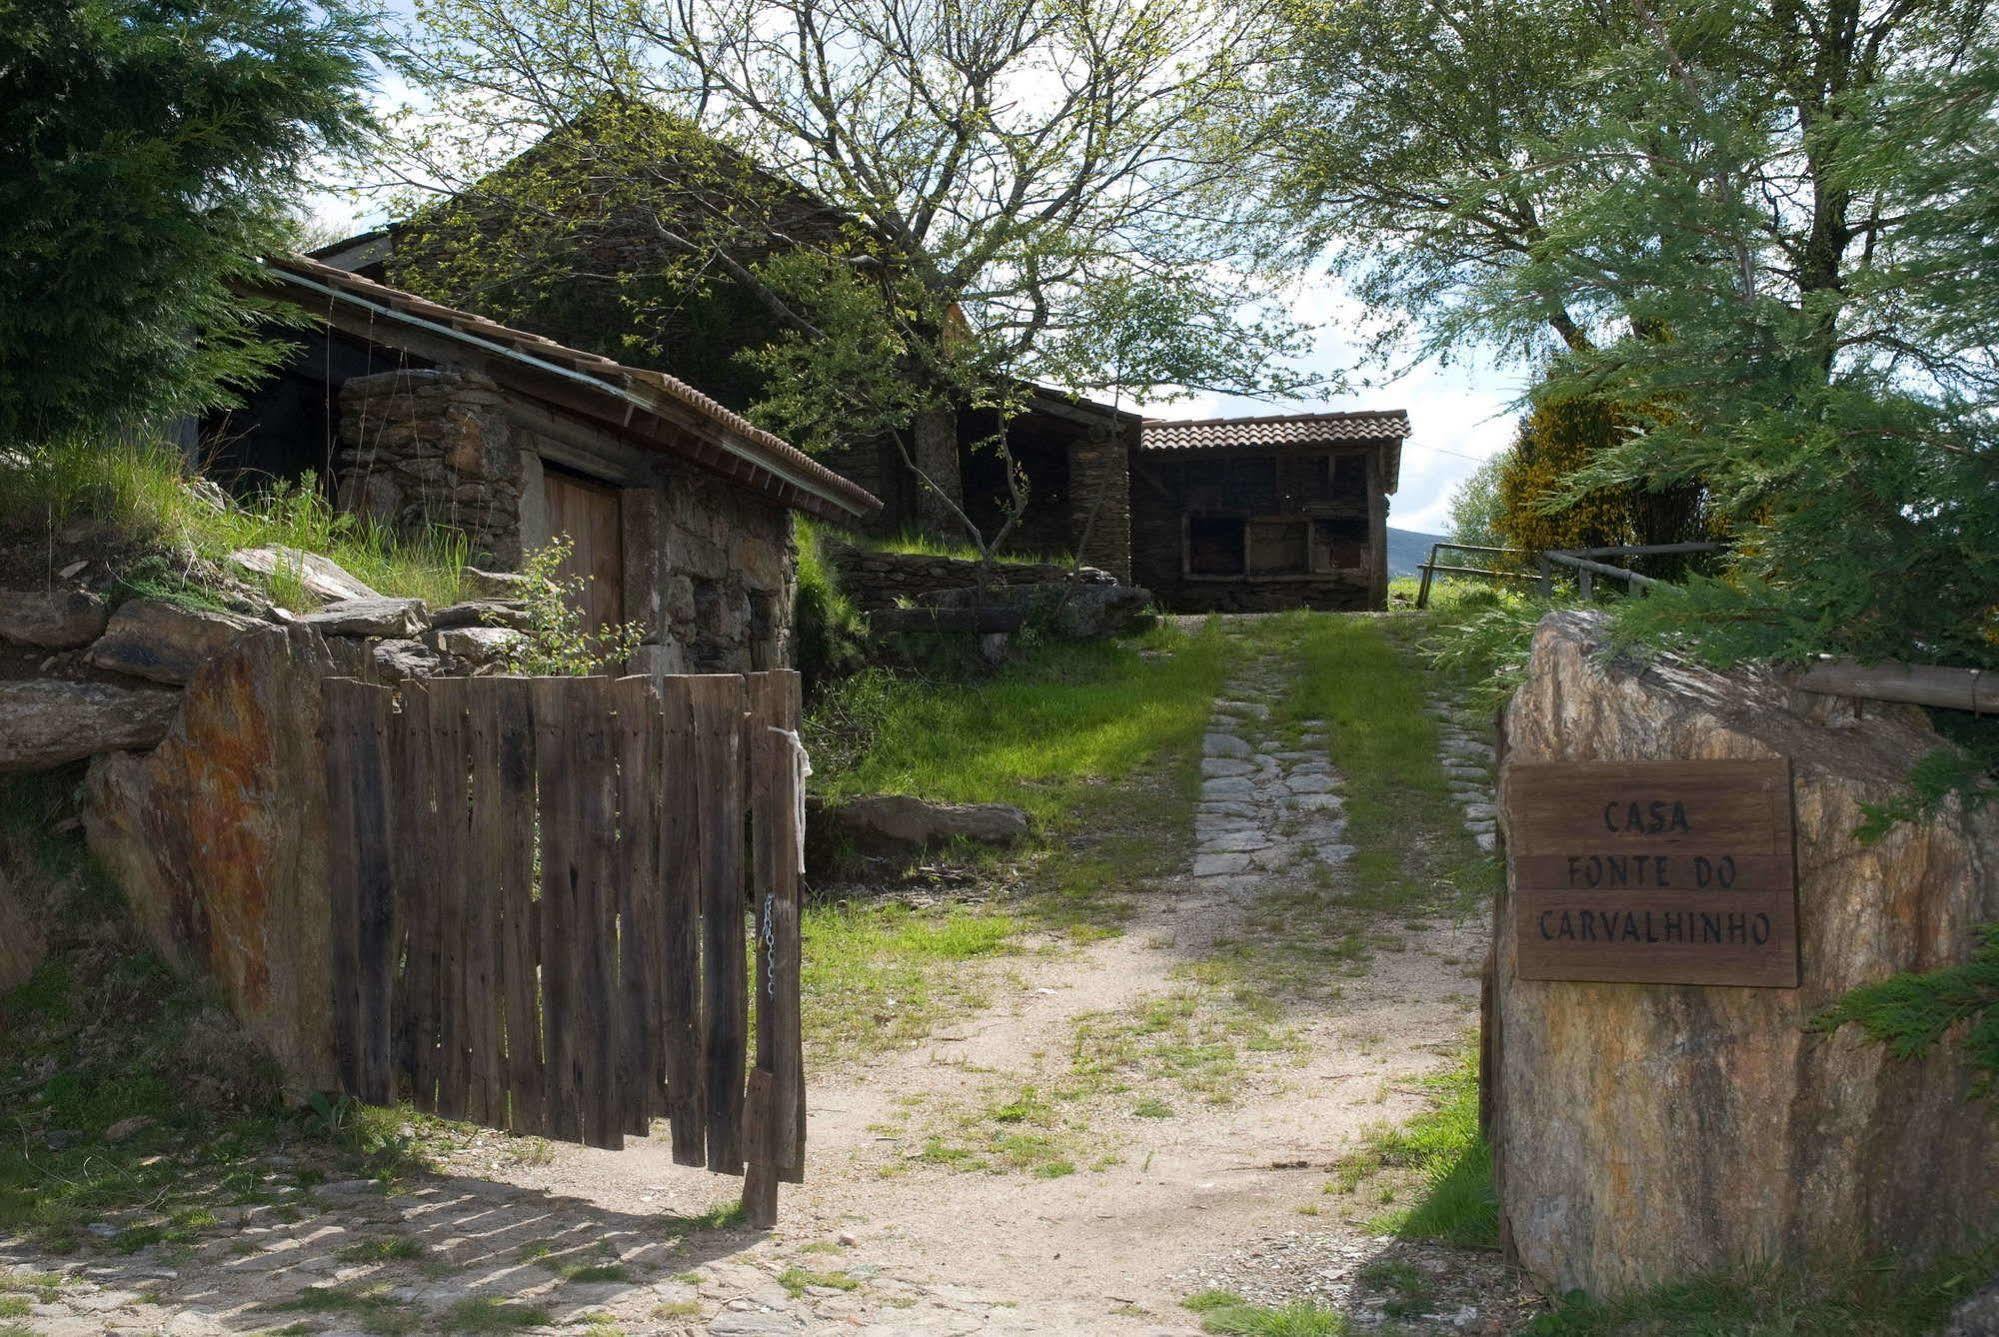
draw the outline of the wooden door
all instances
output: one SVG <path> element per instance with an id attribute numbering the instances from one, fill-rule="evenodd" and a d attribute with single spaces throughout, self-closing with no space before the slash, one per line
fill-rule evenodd
<path id="1" fill-rule="evenodd" d="M 544 471 L 545 505 L 550 536 L 567 535 L 573 547 L 559 574 L 563 580 L 588 578 L 582 594 L 582 610 L 588 630 L 597 631 L 623 620 L 623 552 L 619 491 L 611 486 L 550 468 Z"/>

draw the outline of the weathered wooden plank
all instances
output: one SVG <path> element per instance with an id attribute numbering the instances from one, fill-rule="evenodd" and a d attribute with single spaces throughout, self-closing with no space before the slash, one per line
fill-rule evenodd
<path id="1" fill-rule="evenodd" d="M 467 1001 L 465 1045 L 468 1057 L 466 1117 L 485 1126 L 507 1128 L 504 1057 L 500 1042 L 503 996 L 498 979 L 503 881 L 501 866 L 506 838 L 500 781 L 501 749 L 494 679 L 469 679 L 463 692 L 469 772 L 469 808 L 466 852 L 467 879 L 463 907 L 464 992 Z"/>
<path id="2" fill-rule="evenodd" d="M 576 944 L 576 893 L 581 834 L 578 828 L 580 780 L 576 773 L 576 744 L 568 713 L 570 678 L 532 680 L 540 822 L 541 890 L 539 906 L 546 1135 L 559 1140 L 578 1141 L 581 1136 L 580 1091 L 576 1084 L 575 1033 L 578 960 Z"/>
<path id="3" fill-rule="evenodd" d="M 413 1105 L 430 1112 L 436 1109 L 439 921 L 435 880 L 434 811 L 432 804 L 430 698 L 424 685 L 415 681 L 403 683 L 397 693 L 400 706 L 390 730 L 395 782 L 393 867 L 399 919 L 404 928 L 403 974 L 396 992 L 399 1061 Z"/>
<path id="4" fill-rule="evenodd" d="M 690 677 L 695 782 L 695 844 L 701 871 L 702 957 L 707 1144 L 709 1169 L 723 1173 L 742 1173 L 742 1121 L 746 1059 L 747 1000 L 743 849 L 744 843 L 743 761 L 744 683 L 738 675 L 697 675 Z"/>
<path id="5" fill-rule="evenodd" d="M 383 1105 L 395 1099 L 392 1008 L 395 963 L 398 947 L 389 804 L 388 724 L 394 694 L 385 689 L 348 678 L 325 683 L 324 707 L 330 851 L 329 873 L 332 928 L 335 1036 L 340 1077 L 349 1095 Z"/>
<path id="6" fill-rule="evenodd" d="M 678 1165 L 706 1165 L 706 1103 L 700 951 L 701 880 L 703 875 L 697 812 L 704 788 L 697 765 L 690 678 L 672 675 L 662 681 L 660 868 L 662 877 L 660 993 L 658 999 L 661 1061 L 666 1083 L 665 1111 L 670 1123 L 673 1159 Z"/>
<path id="7" fill-rule="evenodd" d="M 617 908 L 616 779 L 610 680 L 603 678 L 572 678 L 568 690 L 568 732 L 575 756 L 572 780 L 576 790 L 575 871 L 572 883 L 574 914 L 569 933 L 577 967 L 574 1021 L 576 1032 L 570 1052 L 579 1104 L 579 1139 L 586 1145 L 615 1150 L 623 1147 L 623 1117 L 619 1067 L 621 1003 L 618 986 Z"/>
<path id="8" fill-rule="evenodd" d="M 616 720 L 618 860 L 618 924 L 620 1017 L 619 1075 L 625 1132 L 637 1136 L 647 1136 L 654 1112 L 664 1106 L 658 1008 L 663 900 L 659 883 L 659 802 L 660 700 L 652 678 L 642 676 L 619 679 L 611 687 Z"/>
<path id="9" fill-rule="evenodd" d="M 437 678 L 425 684 L 430 698 L 430 757 L 433 814 L 430 832 L 433 857 L 428 873 L 436 904 L 437 944 L 437 1111 L 443 1118 L 466 1119 L 469 1081 L 469 1029 L 466 982 L 465 907 L 469 877 L 469 770 L 463 679 Z"/>
<path id="10" fill-rule="evenodd" d="M 802 1179 L 803 1137 L 803 1077 L 801 1052 L 798 821 L 800 753 L 798 749 L 799 683 L 795 672 L 778 670 L 748 675 L 751 828 L 757 935 L 757 1068 L 772 1077 L 772 1103 L 768 1125 L 769 1145 L 762 1150 L 783 1178 L 794 1183 Z"/>
<path id="11" fill-rule="evenodd" d="M 742 1140 L 750 1152 L 745 1170 L 741 1202 L 746 1224 L 754 1229 L 770 1229 L 776 1225 L 779 1176 L 778 1168 L 768 1153 L 778 1139 L 778 1122 L 774 1115 L 776 1096 L 774 1074 L 759 1066 L 748 1073 Z"/>
<path id="12" fill-rule="evenodd" d="M 537 838 L 536 753 L 533 695 L 529 681 L 510 677 L 481 682 L 479 694 L 491 700 L 497 746 L 499 839 L 497 899 L 500 907 L 500 953 L 498 971 L 506 1049 L 505 1082 L 509 1128 L 518 1135 L 542 1135 L 548 1131 L 541 1022 L 535 860 Z"/>

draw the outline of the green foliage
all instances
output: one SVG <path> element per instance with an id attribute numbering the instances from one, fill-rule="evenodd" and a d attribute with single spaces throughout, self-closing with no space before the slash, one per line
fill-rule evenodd
<path id="1" fill-rule="evenodd" d="M 1548 550 L 1683 542 L 1707 537 L 1697 480 L 1666 488 L 1652 488 L 1640 481 L 1585 488 L 1574 482 L 1629 433 L 1628 416 L 1602 397 L 1563 398 L 1546 392 L 1537 397 L 1497 472 L 1495 526 L 1503 544 L 1533 553 Z M 1653 574 L 1667 574 L 1656 559 L 1646 569 Z"/>
<path id="2" fill-rule="evenodd" d="M 1448 530 L 1451 537 L 1462 543 L 1503 547 L 1499 526 L 1501 510 L 1498 481 L 1510 463 L 1510 448 L 1485 461 L 1454 488 L 1450 496 Z M 1445 558 L 1454 564 L 1485 565 L 1485 555 L 1456 553 Z"/>
<path id="3" fill-rule="evenodd" d="M 559 535 L 525 555 L 521 572 L 526 577 L 525 628 L 507 652 L 506 667 L 510 673 L 532 676 L 584 676 L 625 663 L 643 641 L 646 629 L 636 621 L 592 629 L 585 623 L 585 601 L 592 576 L 586 573 L 564 576 L 573 556 L 573 543 L 567 535 Z"/>
<path id="4" fill-rule="evenodd" d="M 291 243 L 287 213 L 308 187 L 310 166 L 322 152 L 357 146 L 370 125 L 366 96 L 374 37 L 361 11 L 337 0 L 306 6 L 279 0 L 11 0 L 0 7 L 0 213 L 8 221 L 0 266 L 0 444 L 35 444 L 83 430 L 96 434 L 207 409 L 271 364 L 277 350 L 254 330 L 255 307 L 235 292 L 263 254 Z"/>
<path id="5" fill-rule="evenodd" d="M 1988 1095 L 1999 1078 L 1999 923 L 1980 929 L 1980 944 L 1967 962 L 1924 973 L 1906 973 L 1852 990 L 1813 1022 L 1815 1029 L 1828 1031 L 1855 1023 L 1900 1061 L 1923 1057 L 1954 1029 L 1962 1026 L 1966 1054 L 1978 1073 L 1977 1091 Z"/>
<path id="6" fill-rule="evenodd" d="M 1419 647 L 1430 663 L 1457 683 L 1467 706 L 1484 711 L 1496 710 L 1508 700 L 1524 679 L 1534 631 L 1543 616 L 1561 604 L 1510 589 L 1475 587 L 1462 590 L 1456 598 L 1436 606 L 1430 620 L 1430 633 Z"/>
<path id="7" fill-rule="evenodd" d="M 864 660 L 866 628 L 858 610 L 840 586 L 838 572 L 824 551 L 823 540 L 817 526 L 800 515 L 793 520 L 798 562 L 793 616 L 795 664 L 802 674 L 807 694 L 816 693 L 825 681 L 854 672 Z"/>

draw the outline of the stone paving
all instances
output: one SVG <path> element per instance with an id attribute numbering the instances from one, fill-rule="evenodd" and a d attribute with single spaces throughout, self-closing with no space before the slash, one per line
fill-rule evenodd
<path id="1" fill-rule="evenodd" d="M 1483 852 L 1496 853 L 1497 844 L 1494 778 L 1495 748 L 1474 735 L 1463 714 L 1447 698 L 1431 695 L 1425 709 L 1439 724 L 1439 759 L 1450 784 L 1452 796 L 1462 809 L 1465 827 Z"/>
<path id="2" fill-rule="evenodd" d="M 1201 795 L 1194 820 L 1197 849 L 1192 868 L 1194 878 L 1252 885 L 1266 874 L 1344 863 L 1355 850 L 1346 842 L 1342 780 L 1327 754 L 1324 722 L 1304 719 L 1289 739 L 1269 722 L 1285 682 L 1277 665 L 1258 661 L 1236 675 L 1216 702 L 1203 745 Z"/>

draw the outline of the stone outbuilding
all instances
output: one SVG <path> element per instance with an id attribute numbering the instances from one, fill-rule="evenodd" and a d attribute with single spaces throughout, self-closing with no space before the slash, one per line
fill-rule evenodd
<path id="1" fill-rule="evenodd" d="M 300 256 L 267 261 L 269 292 L 306 314 L 299 352 L 238 411 L 203 424 L 208 468 L 244 487 L 311 472 L 331 487 L 338 506 L 405 533 L 439 525 L 465 534 L 475 562 L 514 570 L 526 552 L 561 534 L 574 544 L 567 574 L 590 576 L 586 612 L 593 626 L 636 621 L 645 631 L 631 671 L 661 673 L 761 670 L 788 664 L 794 564 L 791 515 L 795 510 L 847 526 L 866 522 L 881 506 L 872 494 L 672 376 L 573 349 Z"/>
<path id="2" fill-rule="evenodd" d="M 1403 442 L 1411 427 L 1402 409 L 1183 421 L 1147 420 L 1130 457 L 1131 577 L 1169 609 L 1182 612 L 1264 611 L 1301 607 L 1341 611 L 1381 610 L 1387 606 L 1387 498 L 1397 490 Z"/>

